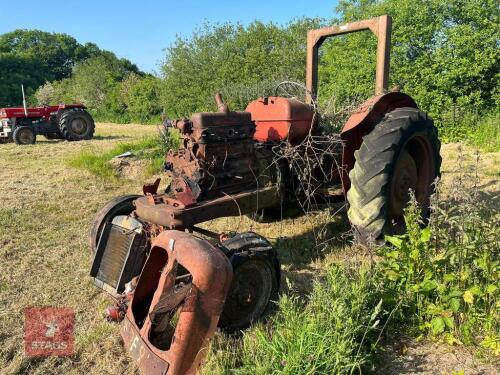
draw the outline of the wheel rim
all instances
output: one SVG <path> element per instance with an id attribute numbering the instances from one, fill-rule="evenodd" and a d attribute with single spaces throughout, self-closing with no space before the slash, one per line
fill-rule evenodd
<path id="1" fill-rule="evenodd" d="M 403 149 L 399 157 L 395 167 L 390 187 L 390 218 L 396 228 L 404 229 L 404 210 L 408 204 L 410 197 L 409 191 L 410 189 L 414 192 L 417 203 L 421 207 L 423 217 L 427 214 L 429 206 L 429 201 L 433 180 L 435 176 L 435 162 L 432 151 L 432 146 L 427 135 L 423 134 L 417 134 L 408 140 Z"/>
<path id="2" fill-rule="evenodd" d="M 28 144 L 33 143 L 34 139 L 34 135 L 32 131 L 27 129 L 23 129 L 19 131 L 19 139 L 20 143 L 24 144 Z"/>
<path id="3" fill-rule="evenodd" d="M 76 118 L 72 120 L 70 125 L 72 132 L 77 133 L 75 134 L 81 135 L 85 133 L 87 129 L 87 125 L 84 119 L 82 118 Z"/>
<path id="4" fill-rule="evenodd" d="M 225 326 L 234 327 L 244 327 L 257 319 L 263 314 L 271 296 L 272 286 L 272 273 L 267 264 L 256 260 L 247 260 L 234 270 L 232 284 L 224 308 L 221 318 Z"/>

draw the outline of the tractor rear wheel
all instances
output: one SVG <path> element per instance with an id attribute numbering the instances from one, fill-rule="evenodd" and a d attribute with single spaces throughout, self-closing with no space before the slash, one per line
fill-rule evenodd
<path id="1" fill-rule="evenodd" d="M 275 302 L 278 298 L 280 271 L 280 266 L 275 251 L 266 239 L 252 232 L 238 234 L 222 243 L 233 266 L 233 276 L 231 285 L 219 322 L 220 327 L 229 332 L 237 331 L 249 327 L 252 323 L 264 318 L 271 312 Z"/>
<path id="2" fill-rule="evenodd" d="M 114 198 L 98 211 L 91 224 L 89 236 L 90 248 L 92 255 L 95 255 L 100 238 L 106 224 L 112 221 L 114 217 L 121 215 L 129 215 L 135 208 L 132 202 L 142 195 L 122 195 Z"/>
<path id="3" fill-rule="evenodd" d="M 384 234 L 400 234 L 405 232 L 404 211 L 410 199 L 409 191 L 413 190 L 417 202 L 422 211 L 422 218 L 426 219 L 429 214 L 430 195 L 433 191 L 433 183 L 436 177 L 440 176 L 440 142 L 433 121 L 424 113 L 415 108 L 397 108 L 386 115 L 384 119 L 368 134 L 364 138 L 360 149 L 355 152 L 355 165 L 349 174 L 351 186 L 347 194 L 347 199 L 349 204 L 348 215 L 356 236 L 362 242 L 367 243 L 382 239 Z"/>
<path id="4" fill-rule="evenodd" d="M 81 108 L 69 108 L 71 109 L 64 110 L 59 119 L 59 128 L 62 135 L 66 140 L 71 141 L 87 140 L 92 138 L 95 130 L 95 124 L 93 119 L 88 112 Z"/>
<path id="5" fill-rule="evenodd" d="M 12 136 L 14 141 L 17 145 L 21 145 L 34 144 L 36 141 L 36 135 L 32 127 L 30 126 L 19 126 L 14 129 L 13 136 Z"/>

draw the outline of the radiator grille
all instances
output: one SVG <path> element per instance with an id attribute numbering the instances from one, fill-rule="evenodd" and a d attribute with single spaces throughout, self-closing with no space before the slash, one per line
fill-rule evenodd
<path id="1" fill-rule="evenodd" d="M 146 239 L 142 232 L 127 229 L 115 224 L 109 223 L 105 227 L 99 242 L 92 267 L 91 274 L 95 279 L 96 285 L 113 294 L 119 294 L 123 292 L 125 284 L 140 273 L 144 262 L 146 245 Z"/>
<path id="2" fill-rule="evenodd" d="M 120 277 L 133 240 L 135 232 L 132 234 L 127 235 L 127 231 L 123 228 L 112 224 L 109 235 L 99 269 L 96 277 L 100 280 L 113 287 L 118 290 Z"/>

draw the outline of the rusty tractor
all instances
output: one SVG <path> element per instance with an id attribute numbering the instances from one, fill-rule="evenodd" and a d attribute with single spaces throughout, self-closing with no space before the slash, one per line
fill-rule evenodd
<path id="1" fill-rule="evenodd" d="M 325 158 L 319 169 L 333 171 L 313 190 L 325 200 L 348 200 L 348 217 L 357 236 L 362 240 L 382 238 L 384 234 L 404 231 L 403 211 L 409 200 L 409 190 L 412 189 L 425 217 L 428 213 L 433 181 L 440 173 L 439 141 L 433 121 L 418 108 L 414 100 L 404 93 L 387 91 L 391 26 L 390 16 L 382 17 L 309 31 L 307 42 L 306 102 L 277 96 L 260 98 L 250 103 L 244 112 L 232 112 L 217 94 L 218 112 L 193 114 L 189 119 L 175 120 L 169 124 L 183 135 L 180 151 L 171 151 L 166 155 L 165 169 L 171 180 L 166 192 L 158 192 L 159 180 L 143 187 L 143 194 L 116 197 L 98 212 L 91 226 L 90 244 L 94 257 L 91 274 L 96 284 L 116 297 L 116 305 L 107 310 L 108 319 L 122 321 L 122 335 L 127 348 L 144 374 L 194 374 L 201 364 L 209 341 L 217 327 L 230 331 L 242 330 L 268 314 L 277 298 L 280 281 L 280 267 L 276 252 L 270 242 L 253 232 L 224 234 L 213 232 L 197 225 L 216 218 L 257 213 L 259 218 L 272 216 L 282 207 L 293 206 L 302 196 L 294 189 L 298 178 L 289 167 L 286 155 L 276 158 L 290 144 L 304 154 L 310 152 L 303 141 L 312 134 L 321 135 L 322 130 L 312 103 L 318 87 L 318 50 L 327 37 L 365 30 L 373 32 L 378 40 L 375 94 L 352 114 L 340 132 L 341 146 L 335 157 Z M 315 174 L 318 170 L 312 169 L 308 173 Z"/>

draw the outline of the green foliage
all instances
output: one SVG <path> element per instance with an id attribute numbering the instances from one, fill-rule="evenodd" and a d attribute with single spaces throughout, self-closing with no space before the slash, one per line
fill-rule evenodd
<path id="1" fill-rule="evenodd" d="M 129 75 L 120 87 L 126 108 L 126 112 L 129 116 L 131 121 L 141 123 L 159 122 L 163 109 L 160 103 L 161 89 L 161 82 L 158 78 L 150 76 L 142 78 L 136 75 Z"/>
<path id="2" fill-rule="evenodd" d="M 34 91 L 45 79 L 45 70 L 41 66 L 41 62 L 36 58 L 24 55 L 17 55 L 10 53 L 6 53 L 0 52 L 0 73 L 1 77 L 0 84 L 0 107 L 7 106 L 22 106 L 22 100 L 21 84 L 24 84 L 26 95 L 31 95 Z"/>
<path id="3" fill-rule="evenodd" d="M 123 79 L 124 73 L 117 69 L 117 64 L 102 57 L 95 57 L 87 60 L 76 65 L 73 72 L 72 79 L 73 88 L 76 101 L 81 102 L 91 108 L 100 109 L 104 103 L 107 95 L 112 89 L 115 83 Z"/>
<path id="4" fill-rule="evenodd" d="M 480 139 L 470 129 L 488 113 L 497 113 L 500 100 L 498 33 L 499 8 L 494 0 L 430 0 L 423 2 L 408 0 L 342 0 L 337 7 L 338 17 L 325 20 L 304 18 L 282 25 L 256 21 L 246 26 L 228 23 L 214 25 L 204 24 L 188 37 L 180 37 L 168 47 L 160 77 L 142 75 L 133 64 L 91 44 L 80 45 L 69 35 L 20 30 L 0 36 L 0 72 L 5 73 L 0 84 L 0 104 L 20 104 L 19 83 L 24 82 L 30 96 L 35 88 L 48 81 L 53 85 L 53 101 L 80 101 L 88 104 L 97 120 L 122 122 L 158 123 L 163 112 L 170 117 L 189 116 L 192 112 L 214 110 L 213 93 L 222 92 L 231 109 L 242 110 L 255 97 L 272 94 L 277 82 L 287 79 L 303 83 L 305 77 L 306 39 L 307 30 L 330 24 L 338 24 L 388 14 L 393 17 L 390 87 L 397 86 L 414 98 L 421 108 L 435 119 L 445 140 Z M 364 32 L 328 39 L 320 50 L 319 93 L 320 106 L 335 110 L 366 99 L 373 93 L 374 84 L 376 40 L 370 32 Z M 486 134 L 490 135 L 494 125 L 484 126 Z M 48 91 L 36 95 L 46 100 Z"/>
<path id="5" fill-rule="evenodd" d="M 42 65 L 38 68 L 48 73 L 47 80 L 57 80 L 67 77 L 71 72 L 74 61 L 82 59 L 85 54 L 85 47 L 80 45 L 74 38 L 68 35 L 64 34 L 49 33 L 38 30 L 19 30 L 0 35 L 0 52 L 7 53 L 11 53 L 17 56 L 35 57 Z"/>
<path id="6" fill-rule="evenodd" d="M 305 301 L 291 294 L 282 296 L 279 302 L 279 311 L 268 323 L 258 325 L 243 334 L 243 339 L 216 338 L 203 373 L 210 374 L 328 374 L 370 372 L 375 361 L 380 337 L 388 330 L 400 332 L 404 329 L 452 344 L 477 345 L 493 355 L 500 355 L 500 296 L 498 282 L 500 275 L 500 230 L 497 224 L 500 220 L 500 214 L 496 208 L 495 201 L 487 200 L 478 189 L 474 171 L 457 175 L 444 199 L 438 185 L 432 204 L 433 208 L 429 227 L 422 226 L 420 212 L 415 202 L 408 207 L 406 213 L 407 235 L 386 237 L 388 244 L 380 249 L 377 261 L 354 269 L 345 263 L 329 266 L 315 281 L 312 292 Z M 466 169 L 459 165 L 458 170 Z"/>
<path id="7" fill-rule="evenodd" d="M 408 0 L 361 1 L 353 0 L 340 1 L 338 11 L 342 14 L 341 21 L 352 21 L 387 14 L 393 17 L 392 53 L 391 64 L 391 83 L 398 85 L 415 99 L 421 108 L 430 113 L 435 119 L 440 120 L 441 114 L 454 105 L 470 110 L 488 110 L 499 105 L 499 86 L 498 23 L 499 11 L 497 2 L 490 0 L 431 0 L 423 2 Z M 359 38 L 348 47 L 365 49 L 370 46 L 366 40 Z M 342 77 L 349 69 L 348 65 L 342 70 L 330 65 Z M 344 85 L 356 86 L 356 80 L 345 80 Z M 372 67 L 369 62 L 364 62 L 364 71 L 371 71 Z M 337 48 L 326 52 L 327 55 L 341 53 Z"/>
<path id="8" fill-rule="evenodd" d="M 380 319 L 383 314 L 381 301 L 376 299 L 377 288 L 370 273 L 366 269 L 347 271 L 342 266 L 332 265 L 321 280 L 316 281 L 308 303 L 304 306 L 297 297 L 283 296 L 279 302 L 279 312 L 268 326 L 258 326 L 250 333 L 245 335 L 235 354 L 233 345 L 217 347 L 217 355 L 210 358 L 204 373 L 259 374 L 350 374 L 370 365 L 373 348 L 370 344 L 375 344 L 380 332 L 379 327 Z"/>
<path id="9" fill-rule="evenodd" d="M 89 43 L 84 45 L 80 44 L 72 37 L 65 34 L 44 32 L 39 30 L 16 30 L 12 32 L 0 35 L 0 71 L 2 79 L 0 83 L 0 107 L 20 105 L 22 101 L 20 85 L 24 84 L 27 96 L 33 95 L 38 87 L 46 82 L 58 81 L 67 78 L 71 75 L 76 64 L 90 58 L 102 58 L 114 64 L 113 70 L 140 73 L 137 67 L 126 59 L 118 59 L 113 53 L 99 49 L 95 44 Z M 71 97 L 71 92 L 60 96 Z M 30 102 L 35 102 L 32 97 Z"/>
<path id="10" fill-rule="evenodd" d="M 81 151 L 72 158 L 67 161 L 68 165 L 75 168 L 84 169 L 101 178 L 116 182 L 118 181 L 120 177 L 117 170 L 110 164 L 111 159 L 117 156 L 129 151 L 133 153 L 135 159 L 144 160 L 148 161 L 145 172 L 145 176 L 150 176 L 160 172 L 163 165 L 165 155 L 168 150 L 177 149 L 180 143 L 180 139 L 177 133 L 171 133 L 165 134 L 163 133 L 154 137 L 146 137 L 139 141 L 120 143 L 112 149 L 103 153 L 97 153 L 93 150 L 85 149 Z"/>
<path id="11" fill-rule="evenodd" d="M 163 101 L 166 113 L 171 117 L 185 116 L 195 111 L 206 110 L 213 110 L 215 106 L 213 96 L 217 92 L 234 85 L 253 86 L 263 81 L 274 81 L 287 79 L 303 81 L 305 76 L 305 50 L 307 30 L 319 26 L 319 20 L 301 19 L 284 26 L 279 26 L 272 23 L 266 24 L 256 21 L 247 26 L 228 24 L 214 26 L 206 24 L 196 31 L 189 39 L 179 38 L 167 50 L 166 62 L 162 67 L 164 91 Z M 244 109 L 248 102 L 233 102 L 231 98 L 226 98 L 230 106 L 236 109 Z"/>
<path id="12" fill-rule="evenodd" d="M 487 152 L 500 152 L 500 113 L 496 113 L 492 113 L 482 116 L 475 124 L 475 126 L 470 127 L 468 133 L 467 137 L 471 144 Z"/>
<path id="13" fill-rule="evenodd" d="M 497 224 L 500 219 L 500 215 L 480 194 L 476 187 L 467 187 L 463 177 L 454 184 L 448 201 L 435 201 L 430 226 L 421 228 L 419 209 L 414 202 L 406 211 L 407 234 L 401 236 L 385 237 L 392 245 L 380 249 L 383 260 L 378 266 L 386 287 L 384 301 L 394 304 L 398 300 L 402 305 L 400 317 L 413 325 L 422 333 L 442 338 L 449 343 L 479 344 L 493 350 L 496 354 L 500 353 L 500 347 L 493 347 L 492 343 L 500 341 L 499 307 L 500 303 L 497 282 L 500 275 L 499 243 L 500 231 Z"/>

